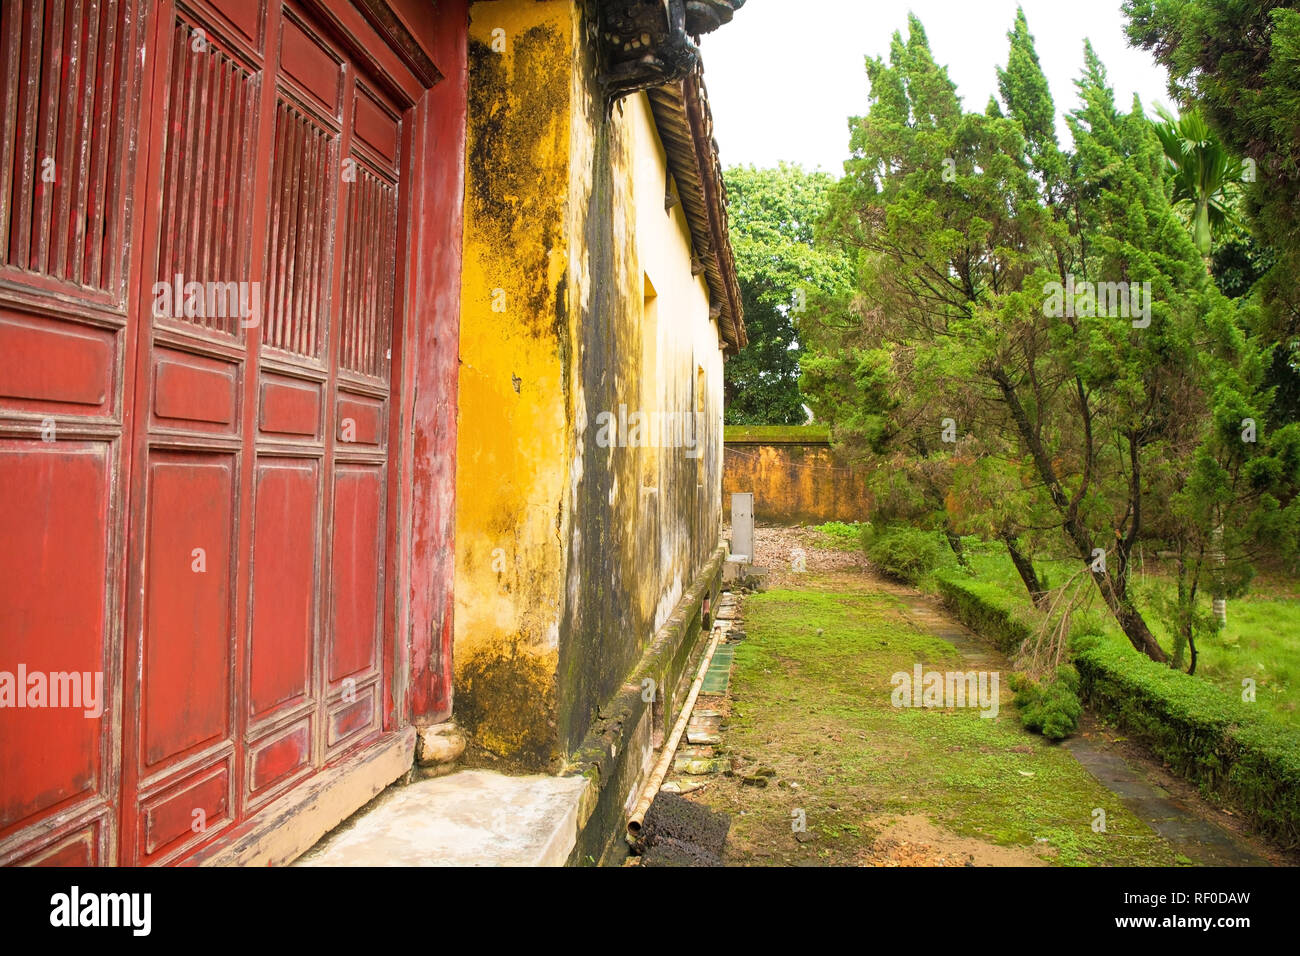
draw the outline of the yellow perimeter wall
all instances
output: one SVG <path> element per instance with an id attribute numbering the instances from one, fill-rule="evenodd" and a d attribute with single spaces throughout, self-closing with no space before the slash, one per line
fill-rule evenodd
<path id="1" fill-rule="evenodd" d="M 819 524 L 830 521 L 853 522 L 868 520 L 867 467 L 849 461 L 832 447 L 827 428 L 818 426 L 730 426 L 724 431 L 723 507 L 729 510 L 732 492 L 753 493 L 753 515 L 760 524 L 791 525 Z"/>
<path id="2" fill-rule="evenodd" d="M 469 106 L 461 330 L 456 539 L 455 716 L 484 747 L 522 765 L 556 767 L 581 740 L 599 706 L 615 693 L 719 542 L 722 463 L 722 354 L 704 276 L 691 276 L 690 234 L 679 203 L 665 211 L 666 161 L 645 94 L 630 97 L 604 117 L 583 5 L 569 0 L 496 0 L 471 5 Z M 667 422 L 689 426 L 672 447 L 674 436 L 651 437 L 652 413 L 672 413 Z M 634 435 L 637 411 L 648 420 Z"/>

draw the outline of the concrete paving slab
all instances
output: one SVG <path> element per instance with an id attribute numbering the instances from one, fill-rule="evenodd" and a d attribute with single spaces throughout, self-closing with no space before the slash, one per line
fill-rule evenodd
<path id="1" fill-rule="evenodd" d="M 328 835 L 293 865 L 305 866 L 563 866 L 576 841 L 579 802 L 588 782 L 584 777 L 509 776 L 481 770 L 466 770 L 388 790 L 374 805 Z"/>
<path id="2" fill-rule="evenodd" d="M 1254 851 L 1228 831 L 1213 822 L 1194 815 L 1165 789 L 1150 781 L 1137 769 L 1131 766 L 1119 755 L 1105 750 L 1095 741 L 1081 737 L 1072 737 L 1061 744 L 1086 768 L 1114 793 L 1141 819 L 1180 852 L 1199 863 L 1216 866 L 1253 866 L 1266 864 Z"/>

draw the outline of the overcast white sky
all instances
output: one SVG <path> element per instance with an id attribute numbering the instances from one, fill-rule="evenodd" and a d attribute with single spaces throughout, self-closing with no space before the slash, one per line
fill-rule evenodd
<path id="1" fill-rule="evenodd" d="M 774 166 L 782 159 L 840 175 L 848 153 L 848 116 L 866 113 L 868 87 L 863 61 L 867 55 L 887 57 L 892 33 L 900 30 L 906 39 L 908 10 L 922 19 L 937 63 L 946 66 L 966 109 L 982 112 L 996 86 L 995 66 L 1005 66 L 1009 45 L 1006 36 L 1014 21 L 1017 0 L 748 0 L 731 23 L 701 39 L 706 79 L 723 164 Z M 1118 0 L 1020 0 L 1055 100 L 1062 143 L 1070 141 L 1060 115 L 1077 106 L 1073 81 L 1081 74 L 1084 38 L 1090 38 L 1106 68 L 1119 106 L 1126 111 L 1136 91 L 1149 115 L 1154 101 L 1168 103 L 1166 72 L 1145 51 L 1128 47 L 1123 31 L 1125 20 Z"/>

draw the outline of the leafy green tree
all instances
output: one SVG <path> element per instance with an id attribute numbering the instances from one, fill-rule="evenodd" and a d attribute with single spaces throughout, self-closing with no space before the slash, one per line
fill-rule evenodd
<path id="1" fill-rule="evenodd" d="M 822 214 L 833 179 L 827 174 L 784 163 L 778 168 L 731 167 L 726 173 L 731 239 L 736 261 L 749 345 L 725 364 L 726 423 L 731 424 L 798 424 L 805 421 L 804 398 L 799 389 L 799 362 L 802 352 L 796 324 L 811 297 L 831 292 L 847 282 L 848 268 L 834 256 L 813 246 L 813 223 Z"/>
<path id="2" fill-rule="evenodd" d="M 1300 340 L 1300 286 L 1294 279 L 1300 272 L 1300 137 L 1295 134 L 1300 108 L 1300 3 L 1288 0 L 1125 0 L 1129 41 L 1150 51 L 1170 72 L 1171 92 L 1179 102 L 1197 105 L 1210 126 L 1232 153 L 1245 158 L 1248 211 L 1266 251 L 1253 259 L 1268 265 L 1259 285 L 1263 305 L 1261 329 L 1276 346 L 1268 381 L 1280 391 L 1273 415 L 1293 421 L 1300 417 L 1300 376 L 1296 341 Z"/>
<path id="3" fill-rule="evenodd" d="M 934 64 L 919 21 L 911 17 L 907 43 L 895 35 L 888 62 L 868 60 L 871 95 L 869 115 L 851 122 L 853 156 L 831 198 L 825 231 L 857 265 L 855 296 L 829 307 L 804 380 L 837 427 L 844 421 L 881 445 L 928 426 L 941 405 L 965 415 L 963 447 L 947 451 L 951 497 L 969 512 L 961 520 L 997 526 L 996 489 L 1020 486 L 1029 501 L 1022 518 L 1059 537 L 1083 562 L 1078 576 L 1090 579 L 1133 646 L 1159 662 L 1168 658 L 1151 631 L 1129 586 L 1134 549 L 1148 533 L 1148 513 L 1161 507 L 1151 490 L 1175 460 L 1191 460 L 1200 444 L 1218 383 L 1249 347 L 1237 326 L 1237 310 L 1215 287 L 1165 194 L 1161 146 L 1137 103 L 1128 114 L 1117 111 L 1102 65 L 1089 45 L 1078 89 L 1082 105 L 1068 117 L 1076 148 L 1066 157 L 1055 148 L 1028 30 L 1021 15 L 1011 35 L 1013 54 L 1002 76 L 1007 108 L 963 115 L 946 71 Z M 868 386 L 860 410 L 844 414 L 858 384 Z"/>

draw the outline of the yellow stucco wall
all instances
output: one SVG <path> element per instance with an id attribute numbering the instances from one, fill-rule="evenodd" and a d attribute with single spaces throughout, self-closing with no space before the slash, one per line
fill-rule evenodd
<path id="1" fill-rule="evenodd" d="M 680 201 L 665 211 L 665 186 L 669 185 L 666 155 L 655 129 L 647 95 L 640 94 L 627 100 L 623 119 L 636 131 L 632 200 L 636 213 L 635 243 L 641 271 L 657 293 L 651 325 L 655 369 L 646 369 L 643 381 L 643 404 L 649 408 L 684 411 L 701 408 L 693 396 L 702 384 L 705 392 L 702 419 L 706 450 L 721 432 L 722 359 L 717 323 L 709 317 L 709 289 L 703 274 L 691 275 L 692 246 L 689 229 Z M 658 471 L 653 494 L 657 508 L 671 506 L 674 488 L 680 493 L 695 483 L 704 517 L 699 528 L 674 520 L 660 522 L 658 573 L 640 595 L 643 606 L 652 602 L 651 632 L 664 622 L 698 568 L 693 550 L 694 537 L 703 534 L 711 546 L 717 541 L 717 519 L 707 516 L 721 494 L 721 469 L 705 458 L 683 461 L 679 454 L 661 454 L 650 465 Z M 643 493 L 652 494 L 643 474 Z"/>
<path id="2" fill-rule="evenodd" d="M 569 174 L 569 67 L 573 54 L 573 17 L 569 3 L 474 3 L 470 28 L 470 84 L 464 232 L 457 467 L 454 693 L 460 718 L 475 728 L 485 746 L 500 753 L 547 752 L 554 735 L 554 687 L 564 563 L 558 523 L 571 435 L 563 398 L 566 366 L 556 342 L 555 309 L 568 262 L 563 226 Z"/>
<path id="3" fill-rule="evenodd" d="M 692 276 L 690 234 L 680 206 L 664 211 L 666 160 L 645 94 L 629 97 L 606 118 L 581 4 L 562 0 L 500 0 L 472 4 L 457 489 L 455 714 L 489 750 L 536 765 L 555 762 L 581 738 L 599 705 L 617 689 L 719 542 L 721 485 L 722 357 L 704 275 Z M 628 413 L 697 413 L 704 425 L 697 458 L 682 448 L 601 446 L 601 412 L 617 417 L 622 404 Z"/>

